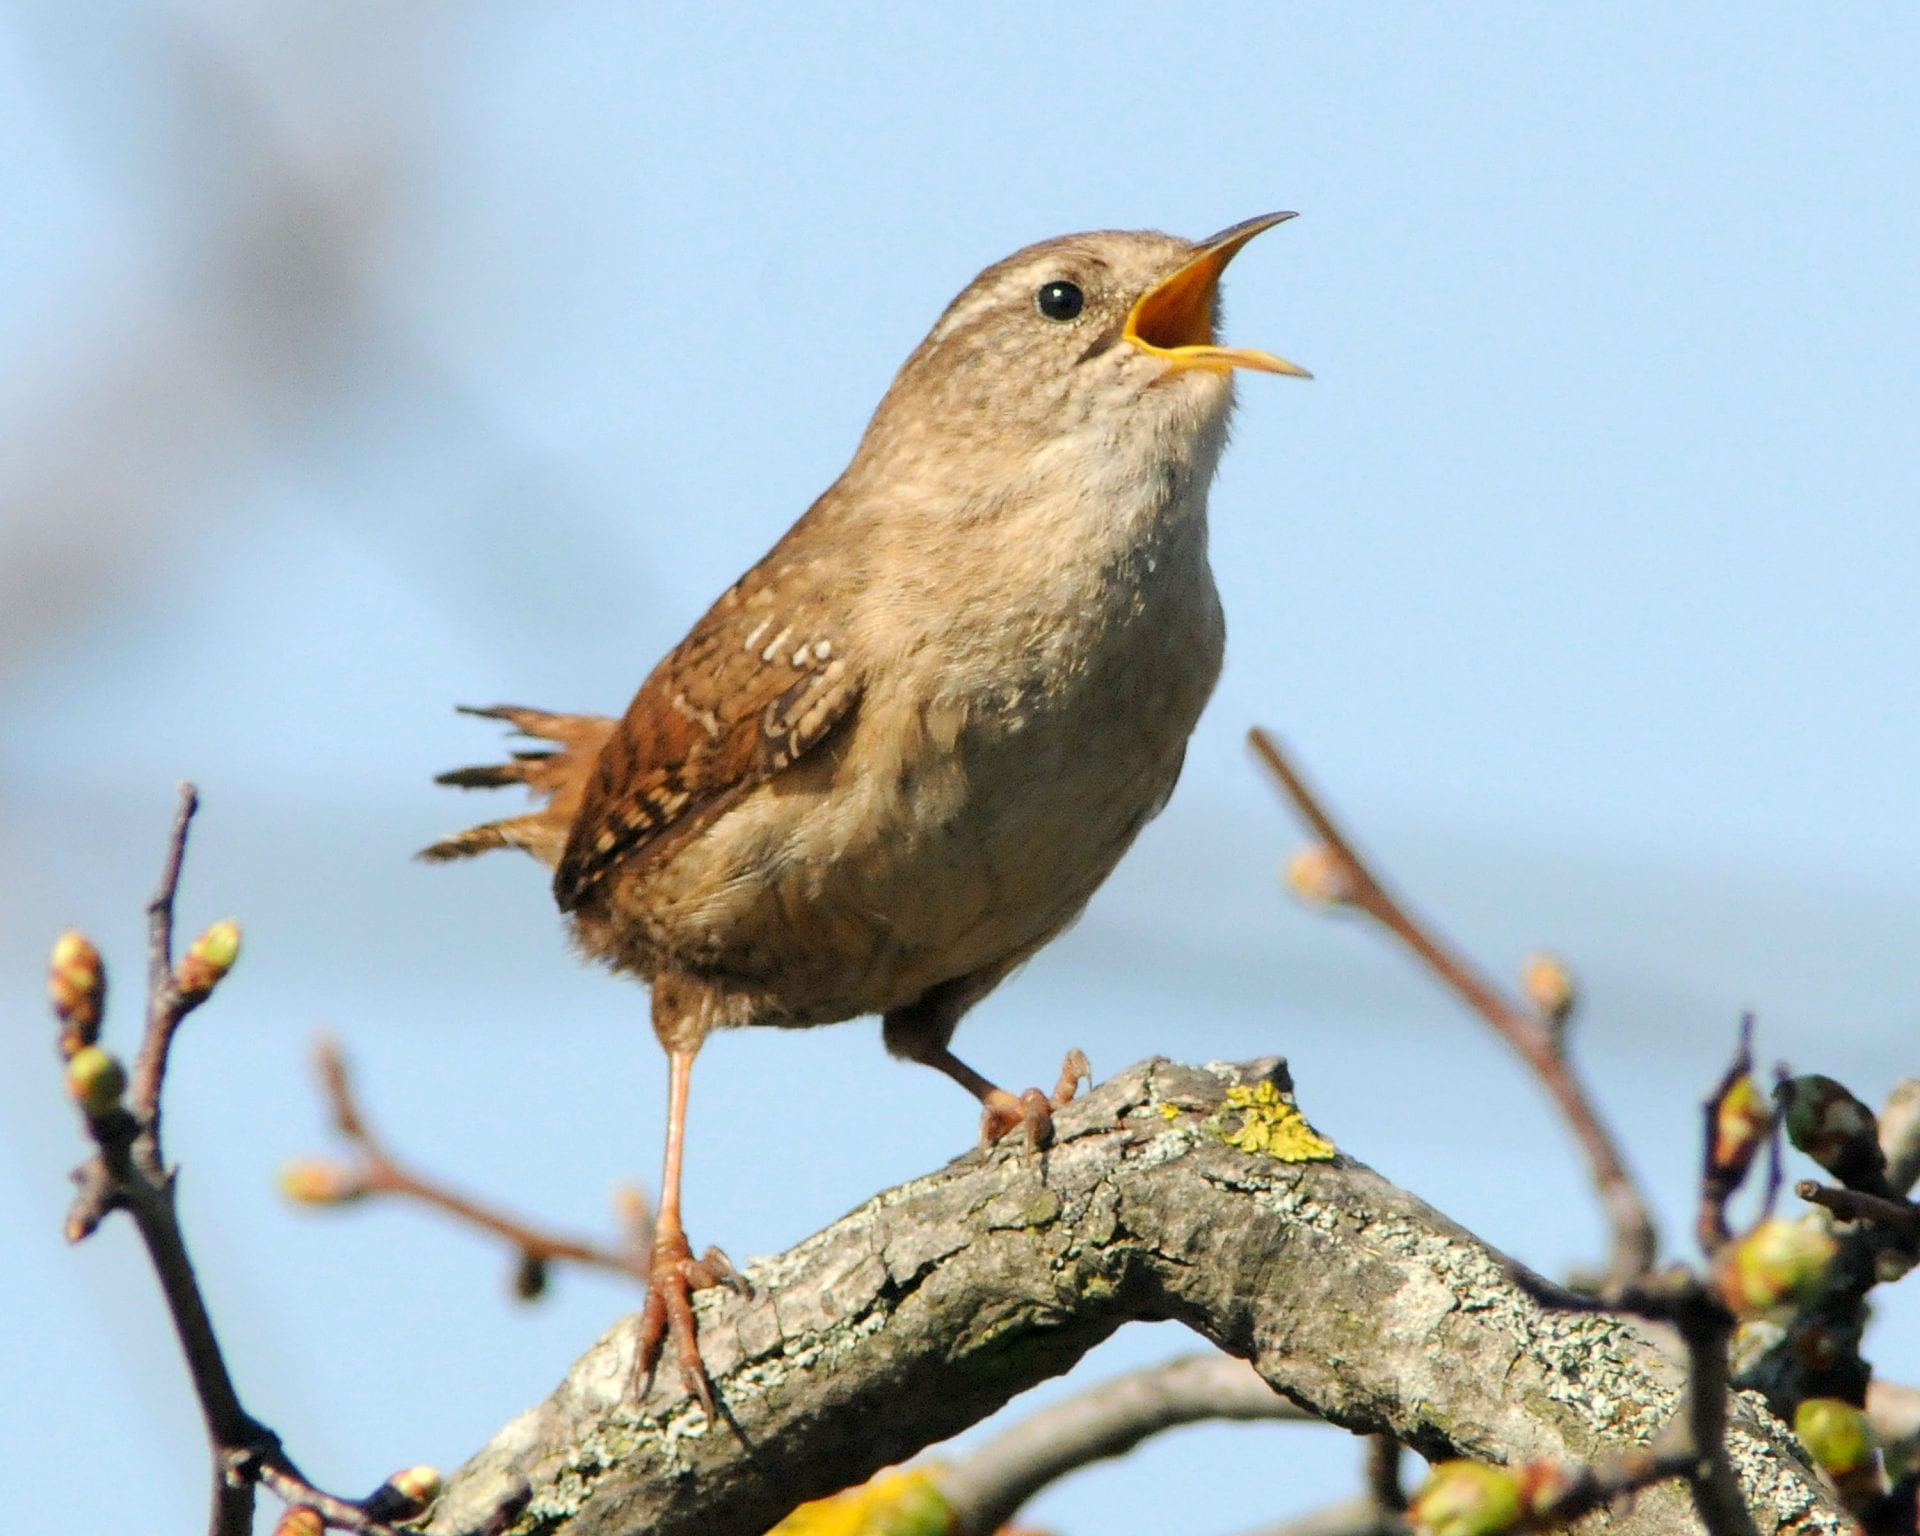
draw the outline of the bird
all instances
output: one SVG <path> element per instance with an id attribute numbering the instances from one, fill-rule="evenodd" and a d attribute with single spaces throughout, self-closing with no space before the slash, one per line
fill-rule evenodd
<path id="1" fill-rule="evenodd" d="M 714 1416 L 691 1297 L 702 1287 L 745 1283 L 718 1248 L 695 1259 L 682 1222 L 680 1184 L 691 1066 L 714 1028 L 815 1026 L 879 1013 L 888 1051 L 944 1072 L 981 1101 L 983 1143 L 1022 1129 L 1035 1147 L 1051 1140 L 1053 1115 L 1091 1075 L 1076 1049 L 1053 1092 L 1004 1090 L 954 1056 L 949 1044 L 961 1016 L 1076 918 L 1142 828 L 1166 803 L 1222 664 L 1225 621 L 1207 557 L 1207 498 L 1226 439 L 1238 370 L 1311 377 L 1280 356 L 1217 343 L 1220 274 L 1251 239 L 1294 214 L 1249 219 L 1197 242 L 1154 231 L 1098 231 L 1040 241 L 984 269 L 950 304 L 892 381 L 844 473 L 651 671 L 620 719 L 501 705 L 473 710 L 536 742 L 504 763 L 449 771 L 437 782 L 463 788 L 526 786 L 540 803 L 532 811 L 459 831 L 421 851 L 434 862 L 516 847 L 552 869 L 552 891 L 582 954 L 651 986 L 652 1025 L 669 1059 L 666 1147 L 635 1379 L 650 1378 L 670 1337 L 686 1389 Z"/>

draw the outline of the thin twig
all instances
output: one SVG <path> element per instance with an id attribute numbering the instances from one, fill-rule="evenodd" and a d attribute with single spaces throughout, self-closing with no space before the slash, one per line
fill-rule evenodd
<path id="1" fill-rule="evenodd" d="M 1727 1204 L 1745 1181 L 1761 1146 L 1777 1147 L 1777 1124 L 1752 1080 L 1752 1014 L 1742 1017 L 1736 1050 L 1728 1068 L 1703 1105 L 1704 1121 L 1701 1195 L 1696 1218 L 1696 1239 L 1709 1260 L 1732 1238 L 1726 1215 Z"/>
<path id="2" fill-rule="evenodd" d="M 1400 1516 L 1407 1509 L 1408 1501 L 1401 1477 L 1404 1448 L 1394 1436 L 1382 1433 L 1369 1436 L 1366 1441 L 1365 1482 L 1368 1495 L 1378 1512 L 1384 1517 Z"/>
<path id="3" fill-rule="evenodd" d="M 190 824 L 198 802 L 192 785 L 182 785 L 159 885 L 148 905 L 148 993 L 146 1022 L 130 1086 L 130 1104 L 86 1108 L 85 1123 L 98 1151 L 75 1175 L 80 1188 L 66 1222 L 69 1240 L 85 1238 L 111 1210 L 126 1210 L 142 1238 L 181 1348 L 208 1436 L 211 1463 L 210 1536 L 247 1536 L 252 1529 L 256 1486 L 264 1482 L 290 1503 L 313 1507 L 329 1525 L 372 1536 L 402 1536 L 396 1528 L 371 1515 L 364 1501 L 340 1500 L 309 1483 L 288 1458 L 275 1433 L 247 1412 L 239 1397 L 193 1268 L 174 1201 L 175 1176 L 165 1165 L 160 1144 L 160 1107 L 172 1039 L 184 1017 L 211 993 L 212 984 L 183 987 L 173 961 L 174 911 Z"/>
<path id="4" fill-rule="evenodd" d="M 1672 1325 L 1684 1346 L 1688 1367 L 1680 1410 L 1648 1447 L 1565 1472 L 1562 1490 L 1538 1504 L 1526 1527 L 1543 1530 L 1561 1526 L 1628 1493 L 1674 1477 L 1686 1482 L 1708 1536 L 1758 1536 L 1725 1444 L 1732 1388 L 1728 1349 L 1737 1321 L 1694 1272 L 1677 1264 L 1647 1276 L 1608 1298 L 1560 1296 L 1529 1286 L 1536 1298 L 1575 1312 L 1620 1311 Z"/>
<path id="5" fill-rule="evenodd" d="M 1796 1192 L 1802 1199 L 1830 1210 L 1846 1221 L 1859 1221 L 1877 1224 L 1912 1238 L 1920 1238 L 1920 1207 L 1909 1201 L 1888 1199 L 1862 1191 L 1826 1185 L 1810 1179 L 1797 1182 Z"/>
<path id="6" fill-rule="evenodd" d="M 161 1155 L 159 1136 L 160 1098 L 172 1039 L 181 1021 L 205 995 L 187 1000 L 182 994 L 174 974 L 173 951 L 174 909 L 191 821 L 198 807 L 197 790 L 189 783 L 182 783 L 160 881 L 148 904 L 148 1013 L 146 1027 L 132 1077 L 131 1098 L 134 1113 L 149 1125 L 156 1163 Z"/>
<path id="7" fill-rule="evenodd" d="M 1726 1444 L 1729 1404 L 1732 1387 L 1728 1349 L 1736 1326 L 1733 1317 L 1696 1282 L 1673 1314 L 1688 1352 L 1689 1364 L 1682 1419 L 1687 1432 L 1678 1438 L 1678 1452 L 1692 1456 L 1694 1465 L 1687 1479 L 1698 1514 L 1711 1536 L 1757 1536 L 1756 1528 L 1743 1496 Z"/>
<path id="8" fill-rule="evenodd" d="M 327 1527 L 356 1532 L 360 1536 L 406 1536 L 390 1524 L 371 1516 L 364 1506 L 366 1501 L 347 1500 L 328 1494 L 314 1486 L 282 1457 L 255 1459 L 242 1452 L 233 1459 L 232 1470 L 236 1478 L 252 1478 L 267 1486 L 289 1506 L 305 1505 L 319 1513 Z"/>
<path id="9" fill-rule="evenodd" d="M 323 1035 L 314 1042 L 316 1069 L 335 1129 L 352 1145 L 358 1155 L 354 1164 L 343 1170 L 326 1169 L 337 1200 L 371 1194 L 388 1194 L 416 1200 L 503 1239 L 519 1258 L 522 1277 L 534 1281 L 527 1289 L 535 1292 L 543 1266 L 556 1260 L 618 1272 L 645 1285 L 652 1245 L 652 1214 L 644 1198 L 631 1186 L 621 1186 L 618 1200 L 628 1244 L 620 1249 L 549 1233 L 455 1191 L 407 1166 L 394 1156 L 371 1126 L 355 1095 L 345 1059 L 336 1040 Z"/>
<path id="10" fill-rule="evenodd" d="M 1345 876 L 1340 897 L 1382 925 L 1498 1032 L 1530 1065 L 1560 1109 L 1583 1152 L 1614 1233 L 1607 1282 L 1616 1287 L 1650 1268 L 1657 1250 L 1657 1237 L 1649 1206 L 1628 1169 L 1614 1139 L 1556 1039 L 1556 1032 L 1538 1015 L 1510 1001 L 1484 975 L 1448 946 L 1381 882 L 1309 788 L 1271 735 L 1257 727 L 1250 734 L 1251 745 Z"/>

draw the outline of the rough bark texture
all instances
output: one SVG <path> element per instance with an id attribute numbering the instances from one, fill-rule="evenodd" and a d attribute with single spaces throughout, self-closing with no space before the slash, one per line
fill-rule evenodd
<path id="1" fill-rule="evenodd" d="M 1129 1070 L 1059 1116 L 1057 1145 L 1043 1156 L 1012 1145 L 963 1157 L 936 1173 L 886 1192 L 788 1253 L 753 1266 L 754 1300 L 709 1291 L 701 1297 L 702 1344 L 728 1424 L 708 1424 L 666 1367 L 644 1398 L 629 1402 L 633 1325 L 623 1320 L 587 1353 L 549 1400 L 513 1422 L 453 1480 L 431 1529 L 467 1529 L 515 1476 L 530 1480 L 535 1494 L 518 1530 L 574 1536 L 758 1536 L 801 1500 L 829 1493 L 978 1421 L 1019 1391 L 1063 1371 L 1127 1320 L 1176 1319 L 1254 1365 L 1273 1386 L 1321 1416 L 1359 1431 L 1387 1430 L 1428 1455 L 1585 1460 L 1647 1441 L 1677 1405 L 1679 1371 L 1627 1322 L 1548 1310 L 1519 1287 L 1500 1256 L 1409 1194 L 1349 1159 L 1293 1164 L 1227 1144 L 1241 1112 L 1223 1106 L 1227 1087 L 1285 1070 L 1274 1062 L 1196 1069 L 1155 1060 Z M 1748 1397 L 1734 1403 L 1733 1457 L 1759 1528 L 1841 1532 L 1851 1527 L 1779 1423 Z M 1697 1530 L 1685 1493 L 1668 1486 L 1599 1521 L 1633 1534 Z"/>

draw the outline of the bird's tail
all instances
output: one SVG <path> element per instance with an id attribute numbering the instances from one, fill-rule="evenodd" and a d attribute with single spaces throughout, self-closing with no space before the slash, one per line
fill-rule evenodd
<path id="1" fill-rule="evenodd" d="M 482 708 L 462 707 L 462 713 L 506 721 L 524 736 L 556 744 L 552 747 L 516 751 L 509 762 L 455 769 L 437 776 L 436 783 L 462 788 L 492 788 L 521 784 L 547 801 L 539 810 L 455 832 L 420 851 L 418 857 L 432 862 L 468 857 L 500 847 L 520 847 L 550 865 L 558 861 L 594 762 L 615 722 L 605 717 L 554 713 L 505 705 Z"/>

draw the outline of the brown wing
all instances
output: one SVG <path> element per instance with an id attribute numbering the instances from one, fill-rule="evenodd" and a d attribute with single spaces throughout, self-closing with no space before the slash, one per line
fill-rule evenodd
<path id="1" fill-rule="evenodd" d="M 618 865 L 697 831 L 745 791 L 781 772 L 851 716 L 861 687 L 832 599 L 845 574 L 800 554 L 791 535 L 715 604 L 683 641 L 655 668 L 602 748 L 555 874 L 554 894 L 564 912 L 586 905 Z"/>

